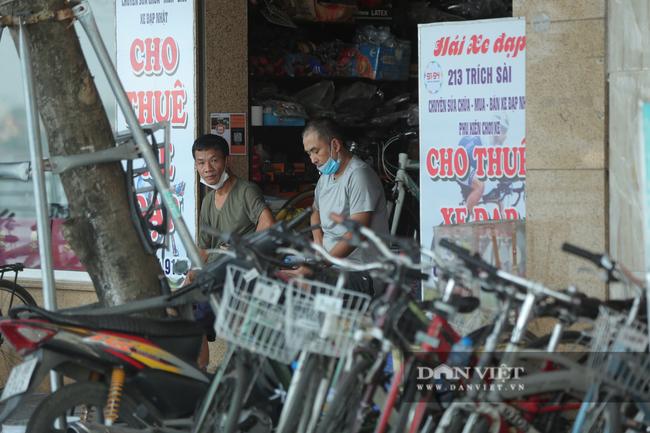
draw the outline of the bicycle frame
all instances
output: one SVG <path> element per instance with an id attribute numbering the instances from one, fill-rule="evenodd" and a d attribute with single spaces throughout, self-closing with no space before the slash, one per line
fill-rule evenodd
<path id="1" fill-rule="evenodd" d="M 391 235 L 395 235 L 396 233 L 402 210 L 404 203 L 405 195 L 407 189 L 420 202 L 420 193 L 419 188 L 412 178 L 407 174 L 406 170 L 410 168 L 413 169 L 419 169 L 420 165 L 419 162 L 413 163 L 409 162 L 408 155 L 404 153 L 399 153 L 399 168 L 396 174 L 395 183 L 393 191 L 397 190 L 398 195 L 395 204 L 395 210 L 390 231 Z"/>

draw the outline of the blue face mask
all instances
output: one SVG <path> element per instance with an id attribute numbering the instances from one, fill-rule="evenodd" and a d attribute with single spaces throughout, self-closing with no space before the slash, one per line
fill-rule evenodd
<path id="1" fill-rule="evenodd" d="M 340 166 L 341 161 L 340 156 L 340 152 L 339 155 L 339 159 L 335 162 L 331 156 L 326 163 L 323 166 L 319 167 L 319 171 L 320 170 L 322 174 L 328 175 L 332 175 L 336 173 Z M 331 145 L 331 155 L 333 155 L 333 148 Z"/>

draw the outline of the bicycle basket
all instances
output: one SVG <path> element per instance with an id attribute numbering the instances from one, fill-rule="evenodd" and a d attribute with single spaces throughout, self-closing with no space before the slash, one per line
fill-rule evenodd
<path id="1" fill-rule="evenodd" d="M 349 346 L 353 341 L 353 333 L 358 328 L 370 302 L 370 295 L 343 289 L 338 290 L 333 286 L 319 282 L 302 280 L 292 280 L 291 285 L 287 289 L 288 298 L 287 331 L 287 338 L 290 345 L 294 346 L 298 349 L 333 357 L 339 357 L 345 354 Z"/>
<path id="2" fill-rule="evenodd" d="M 230 264 L 227 269 L 222 299 L 215 324 L 215 331 L 219 337 L 259 355 L 268 357 L 286 364 L 293 362 L 298 354 L 298 348 L 288 346 L 286 342 L 285 328 L 286 307 L 284 303 L 284 296 L 287 283 L 261 276 L 253 270 L 250 271 Z"/>
<path id="3" fill-rule="evenodd" d="M 630 325 L 626 325 L 628 315 L 601 306 L 594 330 L 588 363 L 590 379 L 594 381 L 599 380 L 623 392 L 628 392 L 633 395 L 649 401 L 650 395 L 650 357 L 647 353 L 648 343 L 647 325 L 636 321 Z"/>

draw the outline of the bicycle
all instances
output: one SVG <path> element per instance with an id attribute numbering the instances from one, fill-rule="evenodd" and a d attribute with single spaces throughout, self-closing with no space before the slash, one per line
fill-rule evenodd
<path id="1" fill-rule="evenodd" d="M 419 161 L 410 160 L 406 153 L 398 153 L 398 166 L 390 164 L 386 159 L 386 149 L 392 144 L 406 137 L 418 135 L 416 131 L 409 130 L 390 137 L 385 143 L 378 142 L 374 143 L 377 147 L 377 160 L 376 169 L 379 175 L 384 177 L 387 187 L 386 196 L 388 207 L 390 234 L 419 239 L 419 227 L 420 215 L 419 211 L 420 193 L 418 183 L 412 179 L 406 170 L 417 170 L 421 167 Z M 357 149 L 353 146 L 351 150 L 353 154 L 365 160 L 373 158 L 368 147 Z M 396 170 L 394 175 L 389 167 Z M 409 193 L 407 201 L 407 192 Z"/>
<path id="2" fill-rule="evenodd" d="M 555 369 L 547 369 L 527 376 L 519 382 L 528 386 L 534 378 L 546 379 L 550 386 L 534 388 L 536 394 L 552 391 L 560 391 L 561 400 L 540 412 L 539 401 L 531 407 L 532 401 L 518 403 L 510 400 L 526 393 L 500 392 L 489 397 L 490 403 L 479 403 L 485 399 L 477 400 L 479 393 L 468 394 L 469 398 L 461 402 L 451 411 L 446 411 L 438 427 L 438 432 L 459 431 L 460 426 L 453 424 L 454 411 L 462 410 L 468 412 L 470 416 L 462 431 L 473 431 L 481 428 L 481 423 L 493 426 L 505 422 L 517 428 L 527 431 L 536 431 L 530 423 L 531 417 L 546 412 L 559 412 L 575 409 L 581 405 L 576 402 L 565 401 L 565 397 L 578 397 L 578 401 L 587 401 L 590 396 L 587 369 L 560 357 L 553 353 L 562 337 L 563 326 L 557 326 L 553 334 L 548 340 L 547 352 L 541 355 L 564 369 L 568 367 L 570 375 L 566 375 L 564 371 Z M 521 352 L 511 345 L 517 341 L 517 336 L 526 325 L 531 316 L 536 299 L 555 299 L 556 306 L 572 311 L 574 315 L 595 318 L 601 305 L 625 307 L 622 303 L 603 303 L 599 300 L 581 296 L 574 292 L 562 293 L 551 290 L 538 283 L 528 281 L 495 269 L 469 254 L 469 251 L 445 241 L 440 244 L 455 252 L 465 261 L 466 265 L 486 273 L 481 279 L 485 281 L 500 281 L 508 286 L 526 289 L 527 294 L 523 296 L 518 291 L 514 292 L 523 303 L 515 330 L 510 342 L 498 364 L 510 365 L 531 355 L 525 352 Z M 560 388 L 552 384 L 562 376 Z M 640 302 L 635 298 L 632 307 L 633 312 Z M 603 265 L 607 265 L 606 256 L 603 256 Z M 579 250 L 573 246 L 568 249 Z M 602 256 L 592 255 L 600 259 Z M 448 429 L 455 426 L 455 430 Z"/>
<path id="3" fill-rule="evenodd" d="M 592 341 L 592 352 L 588 360 L 589 374 L 593 384 L 589 389 L 576 419 L 572 432 L 593 431 L 596 427 L 599 431 L 607 430 L 611 433 L 617 433 L 628 428 L 638 431 L 646 431 L 650 426 L 650 407 L 647 402 L 650 397 L 649 382 L 647 372 L 650 365 L 646 351 L 648 344 L 648 324 L 637 320 L 646 292 L 645 282 L 636 279 L 621 265 L 611 260 L 607 254 L 599 255 L 565 243 L 562 250 L 592 261 L 597 267 L 607 270 L 607 282 L 620 281 L 629 289 L 634 287 L 638 292 L 628 312 L 617 311 L 605 305 L 600 306 Z M 625 402 L 634 403 L 629 407 L 638 411 L 633 419 L 627 416 L 628 410 L 622 411 Z"/>
<path id="4" fill-rule="evenodd" d="M 23 263 L 14 263 L 16 264 L 0 265 L 0 316 L 5 316 L 12 307 L 23 305 L 37 305 L 31 294 L 23 287 L 17 283 L 18 275 L 24 268 Z M 14 366 L 22 362 L 22 359 L 10 345 L 5 342 L 4 336 L 0 333 L 0 390 L 4 389 L 9 374 Z M 13 281 L 4 279 L 5 272 L 15 272 Z"/>

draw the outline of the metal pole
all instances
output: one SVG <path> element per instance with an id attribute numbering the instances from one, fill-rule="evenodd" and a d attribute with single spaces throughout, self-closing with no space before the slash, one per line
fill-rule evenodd
<path id="1" fill-rule="evenodd" d="M 178 208 L 175 203 L 169 185 L 169 181 L 165 179 L 167 173 L 163 174 L 158 168 L 159 162 L 156 154 L 152 151 L 146 136 L 137 119 L 119 78 L 101 38 L 91 10 L 87 1 L 83 1 L 73 8 L 73 12 L 85 30 L 98 58 L 119 105 L 133 133 L 133 137 L 138 145 L 155 184 L 160 192 L 165 206 L 170 214 L 178 234 L 186 249 L 187 254 L 195 269 L 202 269 L 203 261 Z"/>
<path id="2" fill-rule="evenodd" d="M 27 33 L 21 17 L 19 24 L 19 50 L 24 87 L 26 109 L 32 173 L 36 206 L 37 230 L 43 285 L 44 306 L 46 310 L 55 311 L 57 307 L 53 268 L 52 249 L 49 225 L 49 217 L 45 181 L 43 155 L 41 144 L 40 128 L 35 89 L 35 80 L 31 66 L 32 62 Z M 50 375 L 52 393 L 63 385 L 59 374 L 52 371 Z"/>

